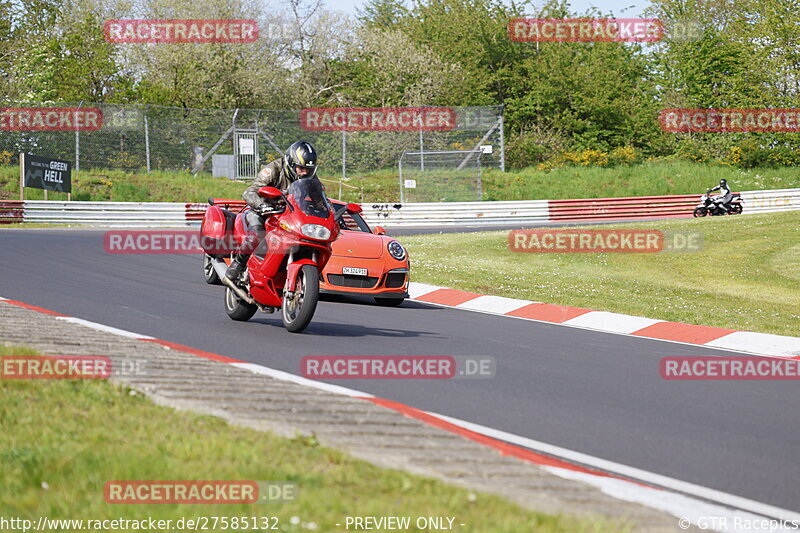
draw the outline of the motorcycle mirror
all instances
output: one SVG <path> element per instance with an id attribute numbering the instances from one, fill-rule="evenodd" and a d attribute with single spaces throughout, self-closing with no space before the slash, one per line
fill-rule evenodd
<path id="1" fill-rule="evenodd" d="M 282 194 L 279 189 L 270 186 L 266 186 L 258 189 L 258 195 L 263 198 L 272 199 L 282 198 Z"/>
<path id="2" fill-rule="evenodd" d="M 353 203 L 348 203 L 346 206 L 346 210 L 351 213 L 359 214 L 363 211 L 360 205 Z"/>
<path id="3" fill-rule="evenodd" d="M 384 228 L 380 226 L 375 226 L 373 229 L 373 233 L 377 235 L 385 235 L 385 233 L 386 233 Z"/>

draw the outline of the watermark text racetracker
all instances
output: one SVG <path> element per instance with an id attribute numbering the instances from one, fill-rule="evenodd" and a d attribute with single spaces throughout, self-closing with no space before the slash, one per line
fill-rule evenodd
<path id="1" fill-rule="evenodd" d="M 533 253 L 658 253 L 663 251 L 674 252 L 698 252 L 702 247 L 702 234 L 697 232 L 668 231 L 637 229 L 530 229 L 528 230 L 512 230 L 508 235 L 508 246 L 511 251 Z"/>
<path id="2" fill-rule="evenodd" d="M 233 236 L 225 239 L 216 239 L 202 235 L 196 230 L 112 230 L 104 232 L 104 250 L 110 254 L 177 254 L 212 253 L 227 254 L 238 245 Z"/>
<path id="3" fill-rule="evenodd" d="M 12 356 L 0 356 L 0 379 L 7 380 L 56 379 L 108 379 L 111 375 L 111 359 L 105 356 Z"/>
<path id="4" fill-rule="evenodd" d="M 106 41 L 114 43 L 252 43 L 259 39 L 258 23 L 254 20 L 230 19 L 179 19 L 174 20 L 152 19 L 118 19 L 104 22 L 104 34 Z"/>
<path id="5" fill-rule="evenodd" d="M 665 357 L 660 360 L 660 373 L 662 378 L 666 380 L 800 380 L 800 360 L 794 359 L 780 359 L 757 356 L 744 356 L 722 357 L 700 356 L 698 357 Z"/>
<path id="6" fill-rule="evenodd" d="M 566 19 L 512 18 L 508 25 L 508 35 L 511 40 L 519 42 L 656 42 L 664 40 L 677 41 L 700 40 L 703 32 L 702 26 L 698 21 L 684 20 L 665 20 L 645 18 L 622 19 L 606 18 L 576 18 Z"/>
<path id="7" fill-rule="evenodd" d="M 253 504 L 284 503 L 294 501 L 298 494 L 297 484 L 290 482 L 204 480 L 206 481 L 184 480 L 160 481 L 110 481 L 105 484 L 104 495 L 107 504 Z"/>
<path id="8" fill-rule="evenodd" d="M 671 108 L 662 110 L 659 114 L 659 121 L 664 131 L 674 133 L 701 132 L 733 133 L 746 132 L 800 132 L 800 109 L 762 109 L 752 108 L 730 109 L 692 109 Z"/>
<path id="9" fill-rule="evenodd" d="M 101 109 L 92 107 L 86 108 L 64 107 L 9 107 L 0 109 L 0 131 L 97 131 L 103 127 L 103 113 Z"/>
<path id="10" fill-rule="evenodd" d="M 301 361 L 301 372 L 304 377 L 312 379 L 465 379 L 494 377 L 496 369 L 495 359 L 489 356 L 346 356 L 326 355 L 328 356 L 306 356 Z"/>
<path id="11" fill-rule="evenodd" d="M 509 38 L 514 41 L 529 42 L 656 42 L 663 38 L 664 31 L 662 22 L 657 19 L 607 19 L 601 18 L 557 19 L 516 18 L 510 20 L 508 28 Z"/>
<path id="12" fill-rule="evenodd" d="M 147 363 L 144 359 L 130 358 L 114 361 L 109 356 L 87 355 L 45 355 L 39 356 L 21 355 L 0 356 L 0 379 L 11 380 L 66 379 L 70 380 L 89 379 L 106 379 L 124 376 L 134 376 L 146 374 L 147 369 Z"/>

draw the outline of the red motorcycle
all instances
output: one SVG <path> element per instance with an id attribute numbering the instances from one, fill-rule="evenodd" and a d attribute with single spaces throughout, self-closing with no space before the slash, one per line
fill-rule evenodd
<path id="1" fill-rule="evenodd" d="M 246 216 L 249 205 L 236 214 L 224 207 L 245 206 L 243 201 L 210 199 L 201 227 L 202 242 L 206 255 L 205 273 L 207 282 L 226 285 L 225 310 L 232 320 L 247 321 L 259 310 L 270 314 L 280 307 L 284 326 L 290 332 L 302 332 L 311 321 L 317 305 L 319 294 L 319 274 L 331 256 L 331 244 L 339 235 L 339 220 L 345 212 L 360 213 L 362 209 L 356 204 L 348 204 L 334 213 L 319 179 L 299 179 L 290 185 L 285 195 L 273 187 L 261 187 L 258 192 L 259 196 L 269 200 L 283 199 L 284 205 L 268 215 L 265 222 L 266 237 L 250 257 L 241 283 L 235 283 L 225 276 L 228 264 L 226 260 L 236 246 L 240 245 L 246 234 Z"/>

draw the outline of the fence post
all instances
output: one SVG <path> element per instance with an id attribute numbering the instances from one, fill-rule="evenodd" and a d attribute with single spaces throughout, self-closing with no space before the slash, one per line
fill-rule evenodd
<path id="1" fill-rule="evenodd" d="M 80 138 L 79 127 L 77 124 L 78 121 L 76 119 L 75 144 L 75 171 L 80 170 Z M 78 111 L 82 106 L 83 101 L 79 102 Z"/>
<path id="2" fill-rule="evenodd" d="M 505 172 L 505 157 L 504 134 L 504 107 L 505 106 L 501 107 L 499 120 L 500 128 L 500 160 L 501 172 Z"/>
<path id="3" fill-rule="evenodd" d="M 149 105 L 145 107 L 144 120 L 144 125 L 146 157 L 147 173 L 151 173 L 150 147 L 149 140 L 149 126 L 148 119 Z"/>
<path id="4" fill-rule="evenodd" d="M 20 201 L 24 201 L 24 162 L 25 156 L 24 152 L 19 153 L 20 175 Z"/>
<path id="5" fill-rule="evenodd" d="M 404 184 L 402 174 L 402 161 L 404 153 L 402 153 L 400 159 L 398 162 L 399 181 L 400 191 L 400 203 L 403 204 L 404 202 L 404 194 L 403 190 L 404 188 Z"/>
<path id="6" fill-rule="evenodd" d="M 342 159 L 342 180 L 346 180 L 346 131 L 343 127 L 342 134 L 342 141 L 341 145 Z M 341 192 L 340 197 L 341 199 Z"/>
<path id="7" fill-rule="evenodd" d="M 420 147 L 420 170 L 424 172 L 424 154 L 423 133 L 421 128 L 419 133 Z"/>

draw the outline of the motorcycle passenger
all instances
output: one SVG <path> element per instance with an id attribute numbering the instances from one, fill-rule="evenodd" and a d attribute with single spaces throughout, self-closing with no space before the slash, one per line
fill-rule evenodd
<path id="1" fill-rule="evenodd" d="M 273 211 L 281 199 L 270 201 L 258 195 L 258 191 L 261 187 L 270 186 L 277 188 L 285 193 L 291 183 L 299 179 L 313 178 L 316 174 L 317 164 L 317 154 L 313 146 L 308 141 L 297 141 L 290 146 L 283 157 L 268 164 L 259 172 L 256 178 L 243 194 L 243 198 L 251 208 L 245 217 L 246 229 L 246 235 L 241 244 L 234 252 L 234 259 L 226 272 L 226 277 L 234 281 L 240 277 L 250 257 L 264 238 L 266 231 L 264 226 L 265 222 L 264 214 Z"/>
<path id="2" fill-rule="evenodd" d="M 728 187 L 726 179 L 721 179 L 717 187 L 708 190 L 709 193 L 717 191 L 721 193 L 711 198 L 713 202 L 723 209 L 725 213 L 729 213 L 729 205 L 732 199 L 731 189 Z"/>

